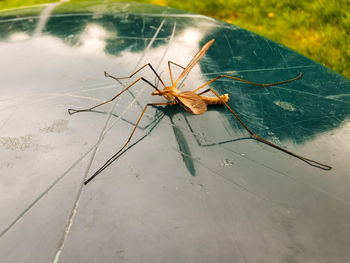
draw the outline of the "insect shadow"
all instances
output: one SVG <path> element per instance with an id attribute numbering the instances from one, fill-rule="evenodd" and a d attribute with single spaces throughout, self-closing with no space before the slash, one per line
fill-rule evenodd
<path id="1" fill-rule="evenodd" d="M 190 145 L 188 142 L 188 135 L 186 134 L 191 134 L 195 139 L 196 144 L 200 147 L 209 147 L 214 146 L 245 140 L 254 139 L 250 137 L 244 137 L 227 140 L 211 141 L 206 138 L 204 138 L 194 130 L 189 121 L 187 117 L 188 113 L 176 107 L 158 107 L 158 110 L 164 113 L 169 119 L 178 145 L 178 148 L 184 163 L 187 169 L 192 176 L 196 175 L 195 161 L 199 158 L 193 156 Z M 216 111 L 219 109 L 215 107 L 211 107 L 208 111 Z M 207 143 L 203 144 L 203 138 Z M 185 123 L 185 128 L 184 125 L 179 123 L 180 122 Z"/>
<path id="2" fill-rule="evenodd" d="M 260 137 L 248 128 L 231 107 L 227 103 L 229 99 L 229 94 L 220 95 L 210 87 L 198 93 L 197 92 L 220 78 L 227 78 L 236 80 L 257 86 L 266 87 L 280 85 L 294 81 L 302 77 L 302 72 L 296 77 L 283 81 L 265 84 L 258 83 L 235 77 L 227 75 L 220 75 L 209 81 L 192 91 L 180 91 L 181 85 L 181 81 L 189 74 L 192 69 L 204 55 L 209 48 L 214 43 L 214 38 L 205 44 L 195 55 L 186 67 L 184 67 L 172 61 L 168 61 L 168 66 L 171 82 L 171 86 L 166 86 L 160 76 L 155 70 L 149 62 L 127 77 L 115 77 L 105 72 L 105 76 L 114 79 L 118 81 L 122 79 L 130 79 L 136 74 L 148 66 L 151 69 L 163 87 L 162 90 L 141 76 L 112 98 L 93 107 L 85 109 L 67 109 L 70 115 L 75 113 L 82 112 L 91 111 L 98 107 L 113 101 L 122 94 L 138 82 L 143 81 L 155 90 L 152 95 L 163 96 L 168 102 L 152 103 L 146 104 L 131 133 L 124 145 L 97 171 L 83 183 L 88 183 L 102 171 L 107 166 L 120 155 L 129 144 L 133 135 L 147 108 L 154 106 L 169 106 L 180 105 L 188 112 L 195 115 L 202 114 L 207 111 L 207 105 L 224 105 L 235 117 L 250 135 L 252 138 L 293 156 L 303 161 L 312 166 L 325 170 L 330 170 L 332 167 L 294 153 L 271 142 Z M 171 66 L 176 66 L 182 68 L 183 70 L 179 77 L 174 81 L 171 70 Z M 202 95 L 211 92 L 216 97 L 209 97 Z"/>
<path id="3" fill-rule="evenodd" d="M 212 141 L 205 138 L 206 143 L 203 143 L 203 139 L 201 135 L 196 132 L 189 121 L 187 112 L 180 108 L 176 107 L 165 107 L 155 106 L 157 109 L 152 117 L 152 120 L 145 125 L 144 126 L 138 125 L 137 129 L 142 130 L 145 134 L 141 137 L 131 144 L 116 156 L 114 156 L 107 161 L 98 171 L 100 173 L 115 161 L 122 155 L 146 138 L 156 127 L 158 124 L 165 116 L 169 118 L 172 129 L 174 133 L 174 136 L 177 142 L 179 152 L 188 171 L 194 177 L 196 173 L 195 161 L 199 158 L 193 156 L 188 140 L 188 133 L 190 133 L 199 147 L 208 147 L 226 144 L 244 140 L 254 140 L 254 138 L 248 136 L 228 140 Z M 118 118 L 134 127 L 136 123 L 115 113 L 111 113 L 113 117 Z M 223 109 L 219 105 L 208 108 L 208 111 L 217 111 Z M 91 110 L 91 112 L 104 115 L 109 113 L 105 111 Z M 178 124 L 178 119 L 181 115 L 180 121 L 185 122 L 185 127 L 181 127 Z"/>

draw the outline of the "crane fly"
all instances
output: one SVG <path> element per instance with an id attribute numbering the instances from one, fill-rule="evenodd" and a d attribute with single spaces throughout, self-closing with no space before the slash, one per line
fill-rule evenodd
<path id="1" fill-rule="evenodd" d="M 158 89 L 158 85 L 153 84 L 144 78 L 140 77 L 112 98 L 88 109 L 68 109 L 68 113 L 71 115 L 78 112 L 90 111 L 100 106 L 111 102 L 137 83 L 137 82 L 142 81 L 146 83 L 155 90 L 152 94 L 153 95 L 163 96 L 168 102 L 156 103 L 148 103 L 143 109 L 129 137 L 123 146 L 98 170 L 89 178 L 83 183 L 86 184 L 89 182 L 110 164 L 119 157 L 122 152 L 129 143 L 147 108 L 151 106 L 171 106 L 179 104 L 181 106 L 188 112 L 195 115 L 204 114 L 207 110 L 207 105 L 224 105 L 235 117 L 250 135 L 254 139 L 264 143 L 299 159 L 311 165 L 324 170 L 330 170 L 332 167 L 296 154 L 273 143 L 260 137 L 250 130 L 227 103 L 229 99 L 229 94 L 220 95 L 211 88 L 208 88 L 203 91 L 196 93 L 213 82 L 221 78 L 227 78 L 236 80 L 257 86 L 266 87 L 278 85 L 294 81 L 302 77 L 301 71 L 298 76 L 291 79 L 273 83 L 266 84 L 262 84 L 227 75 L 220 75 L 209 81 L 192 91 L 180 91 L 178 87 L 177 88 L 179 81 L 185 78 L 193 68 L 205 54 L 214 41 L 214 38 L 205 44 L 196 54 L 191 60 L 186 67 L 180 65 L 171 61 L 168 61 L 168 66 L 171 83 L 171 86 L 166 86 L 160 76 L 155 70 L 149 62 L 127 77 L 115 77 L 104 71 L 105 76 L 114 79 L 118 81 L 122 79 L 129 79 L 146 67 L 149 67 L 153 72 L 158 80 L 162 85 L 164 89 Z M 179 77 L 174 82 L 171 69 L 171 64 L 178 67 L 182 68 L 183 70 Z M 215 97 L 209 97 L 202 95 L 209 92 L 215 95 Z"/>

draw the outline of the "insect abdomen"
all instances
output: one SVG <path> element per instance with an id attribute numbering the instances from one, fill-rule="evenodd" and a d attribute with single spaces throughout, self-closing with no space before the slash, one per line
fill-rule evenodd
<path id="1" fill-rule="evenodd" d="M 200 96 L 203 101 L 208 105 L 215 105 L 222 104 L 222 101 L 227 102 L 229 98 L 229 95 L 227 94 L 225 94 L 220 96 L 220 100 L 218 97 L 210 97 Z"/>

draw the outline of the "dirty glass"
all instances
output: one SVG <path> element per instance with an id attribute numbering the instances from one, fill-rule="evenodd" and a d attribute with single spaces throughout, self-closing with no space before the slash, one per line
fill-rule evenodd
<path id="1" fill-rule="evenodd" d="M 96 2 L 78 4 L 62 2 L 0 13 L 0 212 L 0 262 L 270 262 L 345 262 L 350 256 L 350 186 L 348 157 L 350 153 L 350 84 L 347 79 L 284 47 L 243 29 L 209 18 L 167 8 L 133 4 L 115 4 Z M 185 67 L 202 45 L 214 38 L 214 43 L 180 86 L 182 90 L 194 90 L 219 75 L 224 74 L 260 83 L 269 83 L 294 78 L 302 71 L 303 77 L 293 82 L 264 88 L 222 77 L 209 85 L 219 94 L 230 94 L 228 104 L 251 130 L 263 138 L 300 155 L 332 166 L 333 170 L 327 171 L 311 166 L 292 156 L 252 139 L 244 128 L 224 106 L 208 106 L 208 111 L 201 115 L 192 115 L 179 106 L 148 107 L 126 151 L 87 185 L 82 183 L 104 164 L 126 141 L 146 104 L 166 101 L 162 97 L 150 95 L 155 90 L 145 82 L 138 82 L 114 101 L 92 111 L 68 115 L 67 108 L 88 108 L 111 98 L 140 77 L 163 89 L 148 66 L 131 79 L 118 82 L 104 76 L 104 70 L 115 76 L 127 76 L 149 62 L 167 85 L 171 85 L 167 60 Z M 181 74 L 182 68 L 173 65 L 172 71 L 175 78 Z"/>

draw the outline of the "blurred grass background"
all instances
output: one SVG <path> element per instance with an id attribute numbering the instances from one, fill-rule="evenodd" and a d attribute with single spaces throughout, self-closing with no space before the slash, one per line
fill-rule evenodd
<path id="1" fill-rule="evenodd" d="M 231 23 L 261 35 L 284 45 L 330 68 L 348 78 L 350 78 L 350 0 L 289 0 L 195 0 L 191 1 L 175 0 L 138 0 L 137 2 L 167 6 L 205 15 Z M 46 3 L 59 2 L 54 0 L 0 0 L 0 10 Z M 87 0 L 71 0 L 71 2 L 82 2 Z"/>

